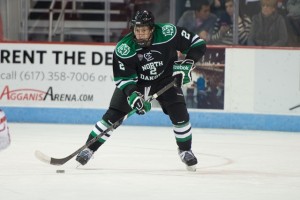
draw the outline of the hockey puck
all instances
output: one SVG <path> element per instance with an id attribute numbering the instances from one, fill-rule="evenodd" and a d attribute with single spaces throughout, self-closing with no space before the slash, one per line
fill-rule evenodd
<path id="1" fill-rule="evenodd" d="M 56 173 L 65 173 L 65 170 L 56 170 Z"/>

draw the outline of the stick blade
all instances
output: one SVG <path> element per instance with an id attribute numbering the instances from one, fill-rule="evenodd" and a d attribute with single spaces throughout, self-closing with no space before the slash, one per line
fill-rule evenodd
<path id="1" fill-rule="evenodd" d="M 35 153 L 35 157 L 39 160 L 47 164 L 55 165 L 60 166 L 64 164 L 72 158 L 77 154 L 77 151 L 72 154 L 71 155 L 64 158 L 56 158 L 50 157 L 46 155 L 40 151 L 36 150 Z M 80 150 L 79 148 L 78 152 Z"/>
<path id="2" fill-rule="evenodd" d="M 43 153 L 37 150 L 35 152 L 35 157 L 39 160 L 47 164 L 50 164 L 51 162 L 51 158 Z"/>

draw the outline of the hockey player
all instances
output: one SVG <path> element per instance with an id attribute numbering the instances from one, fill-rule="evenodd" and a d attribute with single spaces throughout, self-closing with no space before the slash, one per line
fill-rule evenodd
<path id="1" fill-rule="evenodd" d="M 0 150 L 2 150 L 6 148 L 10 145 L 10 136 L 8 127 L 6 117 L 4 111 L 3 112 L 0 108 Z"/>
<path id="2" fill-rule="evenodd" d="M 178 147 L 178 152 L 181 159 L 189 168 L 195 169 L 197 160 L 191 149 L 192 139 L 192 133 L 190 121 L 181 86 L 191 81 L 190 75 L 194 62 L 198 61 L 204 54 L 206 50 L 206 46 L 205 41 L 201 39 L 195 34 L 169 23 L 163 24 L 154 24 L 154 17 L 151 12 L 146 10 L 137 12 L 131 21 L 131 32 L 119 41 L 115 49 L 113 57 L 113 70 L 116 87 L 111 100 L 109 108 L 100 121 L 98 121 L 88 137 L 88 141 L 92 139 L 104 131 L 115 122 L 133 109 L 137 109 L 137 114 L 143 115 L 151 109 L 151 103 L 145 101 L 145 97 L 153 94 L 170 82 L 176 77 L 178 87 L 173 87 L 161 95 L 157 99 L 164 113 L 168 115 L 173 125 L 173 129 Z M 112 132 L 110 131 L 86 149 L 82 151 L 77 155 L 76 160 L 83 165 L 87 163 L 94 153 L 110 136 Z M 177 50 L 187 55 L 184 61 L 178 61 Z"/>

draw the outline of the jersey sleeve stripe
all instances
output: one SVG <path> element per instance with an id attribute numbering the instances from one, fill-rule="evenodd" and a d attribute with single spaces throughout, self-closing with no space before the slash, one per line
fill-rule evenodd
<path id="1" fill-rule="evenodd" d="M 205 41 L 204 40 L 199 38 L 199 37 L 194 38 L 196 37 L 194 37 L 192 41 L 192 43 L 191 48 L 195 46 L 198 46 L 205 43 Z"/>
<path id="2" fill-rule="evenodd" d="M 188 51 L 192 48 L 205 44 L 205 41 L 202 39 L 201 39 L 197 36 L 193 38 L 194 41 L 192 43 L 190 47 L 191 48 L 189 48 L 182 52 L 183 54 L 187 54 Z"/>
<path id="3" fill-rule="evenodd" d="M 120 89 L 123 90 L 127 85 L 132 84 L 136 84 L 137 82 L 137 80 L 118 80 L 120 81 L 115 81 L 116 86 Z"/>

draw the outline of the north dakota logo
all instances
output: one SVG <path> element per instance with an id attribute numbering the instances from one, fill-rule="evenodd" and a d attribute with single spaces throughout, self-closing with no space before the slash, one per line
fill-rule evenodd
<path id="1" fill-rule="evenodd" d="M 118 54 L 122 56 L 125 56 L 129 54 L 130 51 L 130 47 L 126 44 L 124 43 L 120 45 L 117 49 Z"/>
<path id="2" fill-rule="evenodd" d="M 174 27 L 170 25 L 164 25 L 162 28 L 162 34 L 163 32 L 164 36 L 168 36 L 169 34 L 171 37 L 174 33 Z"/>

